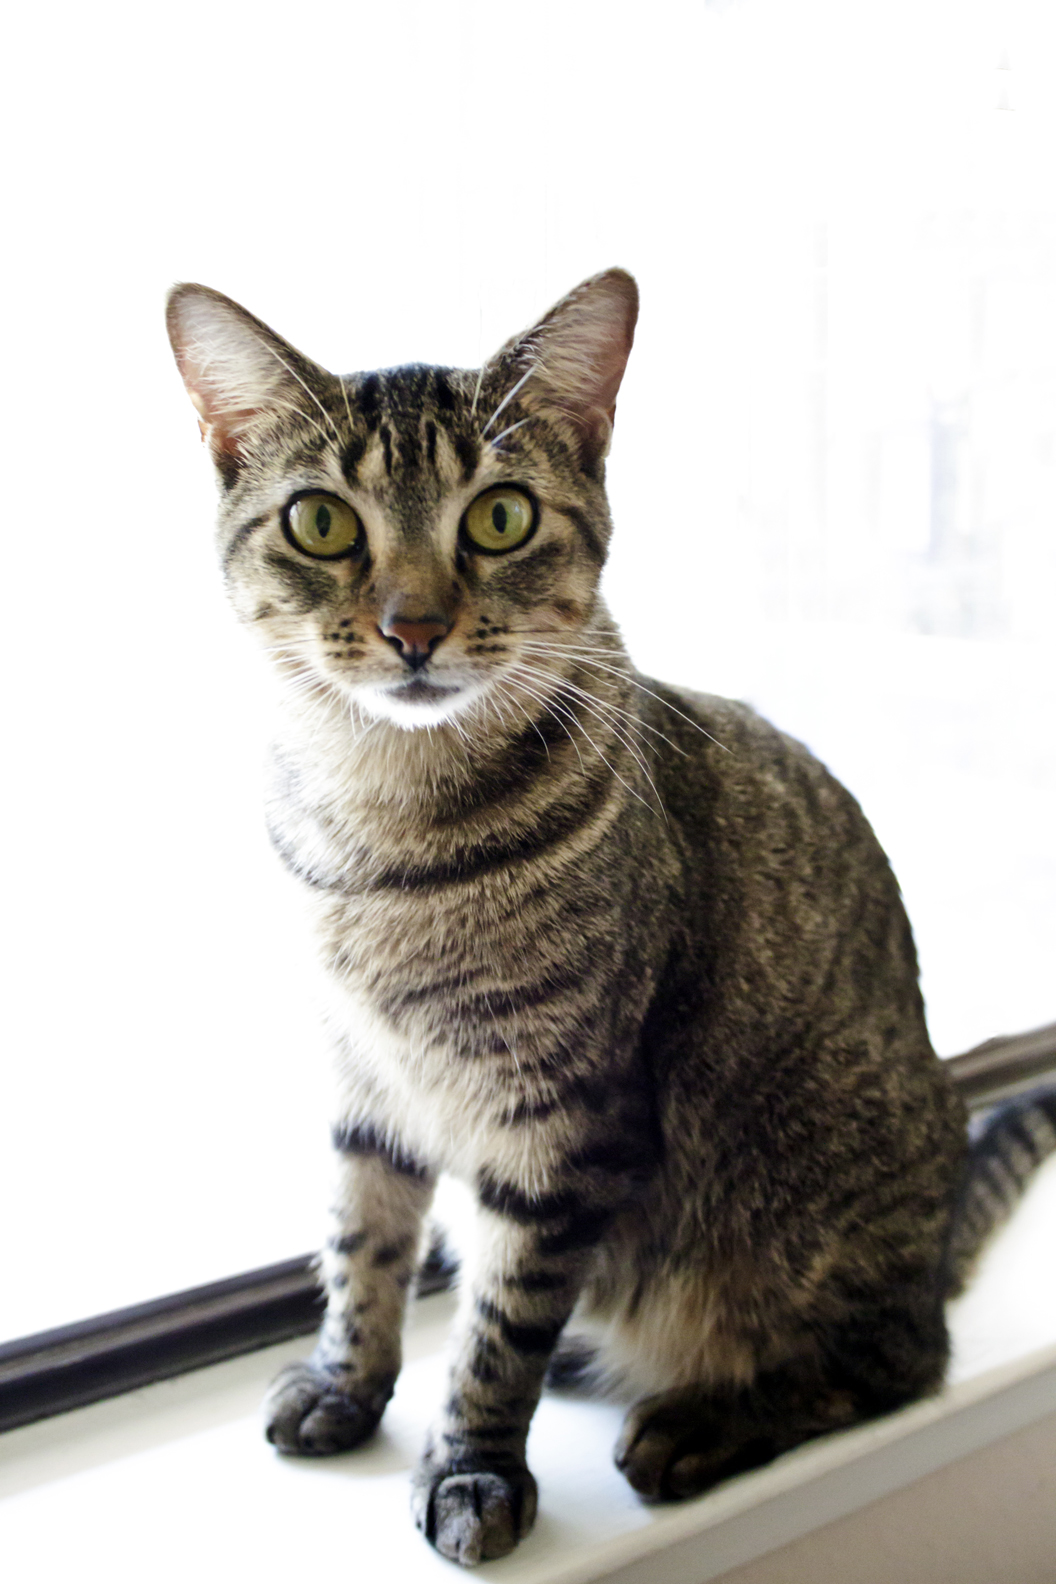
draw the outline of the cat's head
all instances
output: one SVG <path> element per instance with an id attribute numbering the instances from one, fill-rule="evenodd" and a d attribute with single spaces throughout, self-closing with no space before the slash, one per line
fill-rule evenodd
<path id="1" fill-rule="evenodd" d="M 178 285 L 169 296 L 168 325 L 173 348 L 221 485 L 220 551 L 235 609 L 256 629 L 285 671 L 348 696 L 361 711 L 408 728 L 441 723 L 506 686 L 538 659 L 539 646 L 567 647 L 591 620 L 611 526 L 602 481 L 616 398 L 633 337 L 637 308 L 636 284 L 624 271 L 610 270 L 583 283 L 529 330 L 512 339 L 479 371 L 410 366 L 341 378 L 315 365 L 231 299 L 200 285 Z"/>

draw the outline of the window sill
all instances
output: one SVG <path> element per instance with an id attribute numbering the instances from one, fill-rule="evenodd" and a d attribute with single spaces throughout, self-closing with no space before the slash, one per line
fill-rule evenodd
<path id="1" fill-rule="evenodd" d="M 252 1578 L 264 1584 L 310 1569 L 314 1576 L 384 1576 L 388 1584 L 455 1576 L 413 1531 L 407 1511 L 407 1476 L 442 1388 L 444 1338 L 455 1305 L 449 1293 L 420 1300 L 408 1328 L 406 1366 L 379 1436 L 363 1450 L 321 1462 L 281 1459 L 260 1435 L 258 1408 L 264 1385 L 281 1364 L 305 1352 L 297 1339 L 8 1433 L 0 1443 L 0 1496 L 4 1496 L 4 1555 L 18 1577 L 84 1576 L 86 1558 L 96 1558 L 111 1584 L 151 1577 L 153 1584 L 199 1578 Z M 540 1482 L 541 1510 L 537 1528 L 513 1558 L 478 1569 L 476 1574 L 529 1584 L 587 1584 L 598 1579 L 640 1584 L 704 1584 L 1056 1413 L 1056 1274 L 1051 1257 L 1051 1228 L 1056 1218 L 1056 1158 L 1040 1174 L 1012 1224 L 993 1245 L 973 1289 L 953 1310 L 956 1351 L 950 1384 L 942 1396 L 860 1429 L 810 1444 L 770 1466 L 683 1506 L 647 1510 L 638 1503 L 610 1463 L 620 1412 L 610 1405 L 546 1398 L 533 1427 L 530 1457 Z"/>

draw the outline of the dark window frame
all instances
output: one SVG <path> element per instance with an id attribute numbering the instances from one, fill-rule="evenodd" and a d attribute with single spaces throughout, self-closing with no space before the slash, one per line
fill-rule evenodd
<path id="1" fill-rule="evenodd" d="M 0 1432 L 314 1331 L 322 1318 L 322 1293 L 315 1274 L 315 1255 L 306 1255 L 0 1345 Z M 979 1111 L 1036 1085 L 1041 1078 L 1056 1073 L 1056 1023 L 1022 1034 L 992 1039 L 947 1062 L 971 1112 Z M 419 1296 L 449 1288 L 456 1270 L 438 1246 L 432 1250 L 419 1271 L 415 1289 Z"/>

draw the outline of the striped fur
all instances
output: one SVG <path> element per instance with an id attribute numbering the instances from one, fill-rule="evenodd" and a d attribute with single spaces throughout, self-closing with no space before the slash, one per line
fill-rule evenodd
<path id="1" fill-rule="evenodd" d="M 228 300 L 199 286 L 175 290 L 169 330 L 221 482 L 218 552 L 235 608 L 268 649 L 283 687 L 266 812 L 276 853 L 303 883 L 327 968 L 339 1092 L 334 1230 L 322 1258 L 329 1308 L 313 1358 L 280 1377 L 269 1400 L 269 1436 L 283 1452 L 322 1453 L 356 1444 L 375 1428 L 399 1368 L 399 1323 L 437 1173 L 469 1183 L 479 1207 L 448 1391 L 414 1482 L 415 1521 L 444 1554 L 466 1564 L 505 1553 L 532 1524 L 536 1497 L 523 1446 L 548 1366 L 568 1377 L 589 1357 L 594 1376 L 633 1401 L 617 1461 L 646 1499 L 688 1494 L 799 1441 L 902 1403 L 941 1382 L 947 1354 L 943 1299 L 991 1219 L 979 1172 L 993 1183 L 1011 1140 L 1016 1180 L 1052 1141 L 1030 1110 L 997 1127 L 968 1171 L 964 1114 L 927 1039 L 910 930 L 887 862 L 855 802 L 804 749 L 736 703 L 674 691 L 635 673 L 597 590 L 610 533 L 603 463 L 637 309 L 633 281 L 614 270 L 588 281 L 478 371 L 410 367 L 337 379 Z M 308 490 L 334 496 L 357 514 L 363 534 L 338 560 L 303 554 L 283 526 L 287 502 Z M 535 531 L 506 553 L 483 553 L 467 538 L 466 509 L 498 484 L 529 494 Z M 678 591 L 677 546 L 657 524 L 644 551 Z"/>
<path id="2" fill-rule="evenodd" d="M 1003 1102 L 978 1118 L 973 1126 L 968 1164 L 959 1190 L 947 1254 L 948 1283 L 951 1295 L 961 1291 L 989 1234 L 1010 1217 L 1035 1170 L 1056 1148 L 1056 1089 L 1041 1087 Z"/>

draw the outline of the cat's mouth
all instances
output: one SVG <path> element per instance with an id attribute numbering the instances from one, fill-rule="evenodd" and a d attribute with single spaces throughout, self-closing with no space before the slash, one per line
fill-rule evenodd
<path id="1" fill-rule="evenodd" d="M 357 698 L 369 714 L 382 717 L 406 730 L 440 725 L 469 706 L 481 693 L 480 683 L 454 682 L 441 682 L 425 675 L 419 674 L 385 686 L 374 685 L 357 690 Z"/>
<path id="2" fill-rule="evenodd" d="M 422 675 L 417 675 L 385 689 L 387 697 L 402 703 L 417 704 L 439 704 L 461 691 L 458 685 L 445 685 Z"/>

